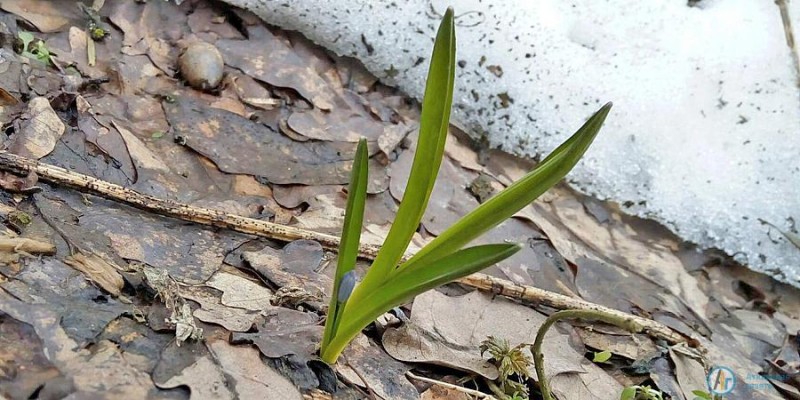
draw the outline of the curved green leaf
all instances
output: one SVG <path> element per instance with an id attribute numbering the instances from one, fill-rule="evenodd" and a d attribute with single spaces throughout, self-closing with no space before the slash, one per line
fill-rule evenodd
<path id="1" fill-rule="evenodd" d="M 334 279 L 334 286 L 328 311 L 328 319 L 325 326 L 322 343 L 322 348 L 326 347 L 331 338 L 335 335 L 344 304 L 338 301 L 340 286 L 345 275 L 354 268 L 358 255 L 368 183 L 368 155 L 366 138 L 359 141 L 354 160 L 350 179 L 344 224 L 339 248 L 336 273 Z"/>
<path id="2" fill-rule="evenodd" d="M 578 162 L 596 136 L 611 108 L 611 102 L 598 109 L 577 132 L 554 151 L 535 169 L 496 195 L 462 218 L 426 246 L 400 267 L 400 271 L 417 263 L 428 264 L 456 251 L 483 233 L 509 218 L 515 213 L 530 203 L 562 179 Z"/>
<path id="3" fill-rule="evenodd" d="M 404 254 L 413 235 L 417 231 L 432 191 L 442 159 L 449 122 L 453 93 L 456 45 L 453 10 L 449 8 L 443 18 L 436 37 L 422 105 L 419 136 L 414 158 L 405 192 L 397 213 L 386 239 L 368 273 L 352 295 L 353 301 L 358 301 L 385 280 L 388 275 L 394 270 Z"/>
<path id="4" fill-rule="evenodd" d="M 446 283 L 481 270 L 514 254 L 522 248 L 519 244 L 493 244 L 472 247 L 458 251 L 439 260 L 435 264 L 427 265 L 418 264 L 418 268 L 399 272 L 370 293 L 360 302 L 348 302 L 339 329 L 329 345 L 321 350 L 321 357 L 325 362 L 332 364 L 347 344 L 367 325 L 385 312 L 417 295 Z"/>

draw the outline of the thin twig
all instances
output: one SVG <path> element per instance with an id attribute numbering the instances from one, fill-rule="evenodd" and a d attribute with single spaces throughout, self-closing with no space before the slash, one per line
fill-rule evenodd
<path id="1" fill-rule="evenodd" d="M 196 223 L 228 229 L 247 234 L 285 241 L 291 241 L 303 239 L 318 241 L 324 247 L 334 250 L 338 249 L 339 237 L 231 214 L 216 210 L 192 206 L 174 201 L 161 199 L 92 177 L 0 150 L 0 169 L 23 174 L 36 173 L 40 179 L 56 184 L 70 187 L 147 211 L 166 216 Z M 362 257 L 373 259 L 380 247 L 371 245 L 361 245 L 360 252 Z"/>
<path id="2" fill-rule="evenodd" d="M 197 207 L 140 193 L 112 183 L 20 156 L 4 151 L 0 151 L 0 170 L 23 174 L 36 173 L 41 180 L 75 189 L 129 205 L 136 208 L 173 218 L 231 230 L 243 233 L 287 242 L 302 239 L 318 241 L 323 247 L 336 251 L 339 244 L 339 237 L 297 228 L 244 217 L 210 209 Z M 570 297 L 529 286 L 519 285 L 509 281 L 480 273 L 476 273 L 455 281 L 464 285 L 537 305 L 541 305 L 562 310 L 585 310 L 596 311 L 634 321 L 643 327 L 644 332 L 655 338 L 664 340 L 671 344 L 686 342 L 685 338 L 668 327 L 655 321 L 626 313 L 580 299 Z M 361 257 L 368 259 L 374 259 L 380 247 L 361 243 L 359 250 Z"/>
<path id="3" fill-rule="evenodd" d="M 78 247 L 61 228 L 44 213 L 41 208 L 35 200 L 33 204 L 36 209 L 46 224 L 56 232 L 64 241 L 67 244 L 70 256 L 74 256 Z"/>
<path id="4" fill-rule="evenodd" d="M 800 88 L 800 58 L 794 36 L 792 20 L 790 16 L 786 0 L 777 0 L 774 2 L 778 5 L 784 30 L 786 42 L 789 47 L 796 75 L 796 83 Z"/>
<path id="5" fill-rule="evenodd" d="M 534 359 L 534 364 L 541 392 L 544 400 L 553 400 L 552 394 L 549 385 L 544 368 L 544 356 L 541 349 L 544 339 L 546 333 L 553 324 L 563 319 L 578 319 L 599 321 L 617 326 L 626 330 L 632 333 L 641 333 L 645 328 L 639 324 L 630 316 L 622 316 L 615 314 L 610 314 L 602 311 L 594 310 L 563 310 L 550 315 L 540 327 L 538 331 L 532 348 L 532 352 Z"/>
<path id="6" fill-rule="evenodd" d="M 375 400 L 379 397 L 384 400 L 386 400 L 383 397 L 376 394 L 362 374 L 354 367 L 348 361 L 347 357 L 343 357 L 346 366 L 351 369 L 362 382 L 367 391 L 368 395 L 371 400 Z"/>
<path id="7" fill-rule="evenodd" d="M 671 344 L 686 342 L 685 338 L 665 325 L 653 320 L 637 316 L 583 300 L 570 297 L 529 286 L 519 285 L 509 281 L 483 274 L 478 273 L 459 279 L 459 283 L 482 290 L 531 303 L 562 310 L 579 310 L 599 312 L 620 318 L 629 319 L 642 326 L 643 332 L 655 338 L 664 340 Z"/>
<path id="8" fill-rule="evenodd" d="M 424 382 L 434 384 L 449 389 L 454 390 L 473 396 L 480 399 L 495 400 L 497 399 L 492 395 L 475 390 L 433 379 L 416 375 L 411 372 L 407 370 L 406 375 L 410 378 Z"/>

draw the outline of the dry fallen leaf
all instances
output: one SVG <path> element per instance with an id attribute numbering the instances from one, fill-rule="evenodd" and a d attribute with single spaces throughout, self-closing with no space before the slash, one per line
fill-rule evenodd
<path id="1" fill-rule="evenodd" d="M 425 362 L 448 366 L 475 373 L 492 380 L 498 377 L 498 370 L 482 357 L 479 349 L 481 342 L 490 335 L 507 340 L 513 345 L 521 343 L 533 343 L 537 330 L 547 317 L 533 310 L 499 297 L 493 299 L 490 295 L 476 291 L 460 297 L 449 297 L 436 291 L 429 291 L 417 297 L 414 302 L 410 323 L 398 329 L 388 329 L 383 336 L 383 344 L 389 354 L 404 362 Z M 551 328 L 546 337 L 543 348 L 546 360 L 546 370 L 549 377 L 568 372 L 584 372 L 585 368 L 581 365 L 584 358 L 581 352 L 576 351 L 569 343 L 569 336 Z M 532 365 L 529 370 L 532 376 L 536 375 Z M 613 379 L 606 375 L 595 379 Z M 524 351 L 530 356 L 527 346 Z"/>
<path id="2" fill-rule="evenodd" d="M 283 400 L 302 399 L 302 395 L 291 382 L 268 366 L 262 361 L 257 350 L 250 347 L 233 346 L 223 341 L 215 341 L 209 344 L 209 348 L 224 373 L 232 378 L 231 386 L 239 399 L 268 399 Z"/>
<path id="3" fill-rule="evenodd" d="M 675 346 L 669 350 L 670 357 L 675 365 L 675 374 L 681 390 L 685 398 L 689 399 L 693 398 L 693 391 L 706 389 L 707 385 L 706 380 L 706 370 L 701 362 L 698 358 L 691 357 L 683 351 L 678 351 L 681 347 L 685 348 L 685 344 Z"/>
<path id="4" fill-rule="evenodd" d="M 194 363 L 182 370 L 180 374 L 174 376 L 162 384 L 158 384 L 159 387 L 167 389 L 182 386 L 188 386 L 192 396 L 199 399 L 220 400 L 231 400 L 235 398 L 234 394 L 228 388 L 224 372 L 208 355 L 200 358 Z"/>
<path id="5" fill-rule="evenodd" d="M 79 21 L 81 16 L 77 7 L 72 2 L 55 2 L 43 0 L 2 0 L 0 3 L 0 8 L 23 18 L 32 24 L 41 32 L 54 32 L 59 30 L 70 22 L 75 22 Z"/>
<path id="6" fill-rule="evenodd" d="M 13 136 L 13 140 L 9 147 L 9 151 L 20 156 L 37 159 L 44 157 L 52 152 L 56 144 L 63 134 L 66 128 L 64 124 L 52 108 L 48 99 L 44 97 L 35 97 L 29 101 L 25 116 L 20 124 L 20 130 Z"/>
<path id="7" fill-rule="evenodd" d="M 240 308 L 226 306 L 221 303 L 221 299 L 216 294 L 214 290 L 199 286 L 182 287 L 180 291 L 180 296 L 188 300 L 193 300 L 201 306 L 193 312 L 194 317 L 204 322 L 218 324 L 233 332 L 245 332 L 251 329 L 259 313 Z"/>
<path id="8" fill-rule="evenodd" d="M 239 276 L 223 272 L 218 272 L 209 279 L 205 284 L 208 286 L 222 291 L 221 302 L 224 306 L 239 308 L 254 311 L 261 311 L 271 308 L 272 291 L 254 282 Z"/>
<path id="9" fill-rule="evenodd" d="M 118 131 L 126 145 L 129 154 L 137 170 L 144 169 L 161 172 L 170 172 L 169 167 L 157 156 L 137 137 L 127 129 L 123 127 L 112 119 L 112 126 Z"/>
<path id="10" fill-rule="evenodd" d="M 95 283 L 104 290 L 116 297 L 120 295 L 122 287 L 124 286 L 124 281 L 120 273 L 122 269 L 114 263 L 106 258 L 92 252 L 87 256 L 80 251 L 64 258 L 64 262 L 84 274 L 86 278 Z"/>

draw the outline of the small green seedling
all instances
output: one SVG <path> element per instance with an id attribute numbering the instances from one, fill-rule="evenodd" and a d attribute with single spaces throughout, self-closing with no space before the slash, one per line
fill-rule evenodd
<path id="1" fill-rule="evenodd" d="M 28 58 L 37 60 L 47 65 L 52 63 L 51 59 L 52 55 L 42 40 L 36 39 L 31 32 L 19 31 L 17 35 L 22 44 L 22 48 L 20 54 Z"/>
<path id="2" fill-rule="evenodd" d="M 646 385 L 643 386 L 637 385 L 626 387 L 621 394 L 620 400 L 663 400 L 663 393 Z"/>
<path id="3" fill-rule="evenodd" d="M 611 358 L 612 354 L 609 350 L 605 350 L 600 352 L 595 352 L 592 361 L 596 363 L 604 363 L 608 361 Z"/>
<path id="4" fill-rule="evenodd" d="M 452 9 L 448 9 L 440 25 L 435 42 L 423 101 L 418 142 L 405 193 L 389 233 L 363 281 L 356 285 L 355 267 L 361 232 L 368 179 L 366 142 L 362 139 L 359 143 L 351 174 L 346 211 L 333 290 L 320 351 L 322 360 L 333 365 L 349 342 L 366 326 L 387 311 L 426 291 L 481 270 L 512 255 L 521 249 L 521 245 L 510 243 L 482 245 L 461 249 L 469 242 L 512 216 L 562 179 L 577 163 L 594 139 L 610 110 L 610 103 L 602 107 L 571 137 L 544 159 L 536 169 L 491 198 L 457 222 L 405 262 L 400 263 L 413 235 L 417 230 L 431 194 L 442 159 L 452 103 L 455 65 L 455 33 Z"/>
<path id="5" fill-rule="evenodd" d="M 498 379 L 500 395 L 513 398 L 517 396 L 524 398 L 528 398 L 528 390 L 526 382 L 530 377 L 528 369 L 534 363 L 522 350 L 528 344 L 522 343 L 512 348 L 507 340 L 490 336 L 481 343 L 480 349 L 482 357 L 487 351 L 490 356 L 489 361 L 494 363 L 498 369 L 499 375 Z"/>

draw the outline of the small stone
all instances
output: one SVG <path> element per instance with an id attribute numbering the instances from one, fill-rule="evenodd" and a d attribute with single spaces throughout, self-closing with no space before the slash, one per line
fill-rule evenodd
<path id="1" fill-rule="evenodd" d="M 191 87 L 200 90 L 211 90 L 218 86 L 222 79 L 223 75 L 224 62 L 222 56 L 218 50 L 214 45 L 203 42 L 197 42 L 188 46 L 179 59 L 179 69 L 183 78 L 188 82 Z"/>

